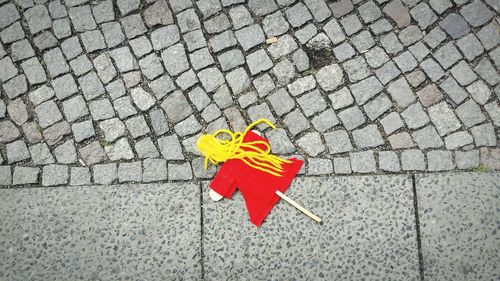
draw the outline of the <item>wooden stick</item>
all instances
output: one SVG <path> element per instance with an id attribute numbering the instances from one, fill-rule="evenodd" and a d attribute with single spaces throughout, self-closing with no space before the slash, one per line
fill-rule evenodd
<path id="1" fill-rule="evenodd" d="M 312 219 L 319 223 L 321 222 L 321 218 L 320 218 L 312 213 L 308 210 L 303 207 L 299 204 L 278 190 L 275 191 L 277 192 L 275 192 L 278 196 L 286 201 Z"/>

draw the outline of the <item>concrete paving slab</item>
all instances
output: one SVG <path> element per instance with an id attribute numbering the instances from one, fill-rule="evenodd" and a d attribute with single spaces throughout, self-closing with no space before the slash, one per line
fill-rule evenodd
<path id="1" fill-rule="evenodd" d="M 200 213 L 199 185 L 188 183 L 158 184 L 20 189 L 0 189 L 0 280 L 201 280 Z"/>
<path id="2" fill-rule="evenodd" d="M 203 191 L 203 219 L 204 276 L 206 280 L 420 280 L 412 185 L 410 176 L 394 176 L 316 177 L 299 178 L 294 181 L 286 194 L 311 210 L 323 219 L 323 225 L 319 225 L 282 200 L 275 207 L 259 229 L 249 222 L 245 205 L 240 193 L 236 193 L 233 199 L 214 202 L 208 197 L 208 192 Z"/>
<path id="3" fill-rule="evenodd" d="M 437 280 L 500 280 L 500 253 L 500 235 L 498 231 L 500 227 L 500 173 L 447 173 L 445 174 L 438 174 L 416 175 L 416 186 L 418 202 L 419 217 L 425 281 Z"/>

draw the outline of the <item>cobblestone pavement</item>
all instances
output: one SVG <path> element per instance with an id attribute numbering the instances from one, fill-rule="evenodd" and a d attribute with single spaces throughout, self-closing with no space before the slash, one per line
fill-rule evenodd
<path id="1" fill-rule="evenodd" d="M 274 0 L 145 0 L 90 1 L 86 0 L 0 0 L 0 145 L 1 151 L 0 184 L 5 186 L 39 184 L 46 186 L 68 184 L 73 185 L 196 179 L 212 177 L 214 169 L 204 172 L 194 144 L 200 134 L 222 128 L 241 130 L 251 121 L 265 116 L 280 128 L 265 131 L 275 153 L 287 156 L 294 155 L 306 159 L 305 174 L 397 173 L 411 171 L 435 171 L 473 169 L 483 164 L 490 169 L 499 169 L 500 82 L 500 31 L 499 2 L 495 0 L 378 0 L 374 1 Z"/>

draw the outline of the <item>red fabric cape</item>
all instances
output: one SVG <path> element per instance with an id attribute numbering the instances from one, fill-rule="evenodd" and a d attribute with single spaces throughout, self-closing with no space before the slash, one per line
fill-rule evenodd
<path id="1" fill-rule="evenodd" d="M 250 218 L 251 222 L 257 226 L 260 226 L 276 203 L 279 201 L 280 197 L 274 193 L 278 190 L 284 193 L 302 166 L 303 161 L 291 157 L 292 163 L 284 163 L 283 167 L 285 171 L 280 178 L 253 168 L 249 166 L 239 159 L 232 159 L 225 162 L 221 167 L 209 186 L 216 192 L 229 199 L 238 188 L 243 195 Z M 243 142 L 249 142 L 258 140 L 268 142 L 267 140 L 252 132 L 248 132 L 244 137 Z"/>

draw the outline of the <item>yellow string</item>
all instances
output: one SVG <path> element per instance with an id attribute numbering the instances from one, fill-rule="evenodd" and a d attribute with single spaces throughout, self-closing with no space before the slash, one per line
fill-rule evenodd
<path id="1" fill-rule="evenodd" d="M 240 159 L 246 164 L 253 168 L 270 174 L 276 176 L 280 176 L 283 172 L 282 164 L 292 162 L 270 154 L 271 149 L 268 143 L 264 141 L 243 142 L 244 136 L 255 126 L 263 122 L 272 128 L 276 128 L 268 119 L 259 119 L 248 126 L 244 132 L 235 132 L 225 129 L 218 130 L 213 134 L 203 134 L 198 140 L 196 145 L 199 151 L 205 156 L 204 163 L 205 170 L 207 169 L 209 160 L 214 166 L 230 159 Z M 229 140 L 221 139 L 217 137 L 222 134 L 229 135 Z M 258 146 L 264 147 L 264 150 Z"/>

